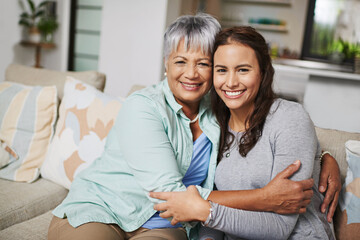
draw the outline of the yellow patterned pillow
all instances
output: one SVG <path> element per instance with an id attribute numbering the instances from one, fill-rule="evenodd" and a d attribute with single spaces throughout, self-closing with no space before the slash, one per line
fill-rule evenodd
<path id="1" fill-rule="evenodd" d="M 50 140 L 53 134 L 53 130 L 57 112 L 57 91 L 55 86 L 45 87 L 36 86 L 32 87 L 10 82 L 4 82 L 0 84 L 0 139 L 4 142 L 18 154 L 18 158 L 11 155 L 10 160 L 6 166 L 0 169 L 0 177 L 10 180 L 18 181 L 31 182 L 39 178 L 40 168 L 45 158 Z"/>
<path id="2" fill-rule="evenodd" d="M 76 175 L 91 164 L 94 160 L 102 155 L 104 149 L 106 138 L 115 121 L 117 115 L 121 105 L 119 100 L 103 93 L 91 86 L 71 77 L 67 77 L 64 89 L 64 97 L 60 105 L 59 116 L 55 134 L 51 144 L 49 153 L 41 169 L 41 173 L 43 177 L 68 188 Z"/>

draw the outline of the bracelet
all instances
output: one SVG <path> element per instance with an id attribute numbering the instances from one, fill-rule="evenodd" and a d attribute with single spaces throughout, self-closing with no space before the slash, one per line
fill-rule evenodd
<path id="1" fill-rule="evenodd" d="M 331 153 L 328 151 L 323 151 L 320 157 L 320 163 L 322 163 L 322 158 L 323 160 L 324 155 L 328 154 L 332 157 L 333 157 Z"/>
<path id="2" fill-rule="evenodd" d="M 212 203 L 209 199 L 208 202 L 209 202 L 211 206 L 209 210 L 210 210 L 209 214 L 205 222 L 201 222 L 202 226 L 206 226 L 205 227 L 209 225 L 209 224 L 213 219 L 213 210 Z"/>

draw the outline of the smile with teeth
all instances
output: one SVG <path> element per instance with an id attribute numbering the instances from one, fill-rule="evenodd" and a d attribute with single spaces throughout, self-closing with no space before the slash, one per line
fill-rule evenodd
<path id="1" fill-rule="evenodd" d="M 181 84 L 188 88 L 196 88 L 200 86 L 201 86 L 201 82 L 200 84 L 192 84 L 181 82 Z"/>
<path id="2" fill-rule="evenodd" d="M 238 91 L 224 91 L 226 95 L 231 96 L 238 96 L 242 94 L 242 93 L 246 91 L 247 90 L 240 90 Z"/>

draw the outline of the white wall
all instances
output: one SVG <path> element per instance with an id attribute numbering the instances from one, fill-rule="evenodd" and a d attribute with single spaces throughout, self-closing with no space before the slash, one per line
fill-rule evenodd
<path id="1" fill-rule="evenodd" d="M 15 63 L 33 66 L 35 62 L 35 49 L 33 48 L 24 47 L 19 44 L 22 38 L 22 27 L 18 25 L 19 17 L 22 11 L 17 0 L 0 0 L 0 78 L 0 82 L 4 80 L 5 68 L 11 63 Z M 70 0 L 57 0 L 57 8 L 58 20 L 60 24 L 55 36 L 55 42 L 57 45 L 56 49 L 50 50 L 42 50 L 42 59 L 41 63 L 45 68 L 57 70 L 66 70 L 67 65 L 69 30 L 70 12 Z M 41 0 L 35 0 L 36 4 Z"/>
<path id="2" fill-rule="evenodd" d="M 149 85 L 157 83 L 163 78 L 163 73 L 162 69 L 163 65 L 162 55 L 163 37 L 164 31 L 169 17 L 174 18 L 180 10 L 180 1 L 169 0 L 135 0 L 130 1 L 126 0 L 104 0 L 102 18 L 102 27 L 100 43 L 99 71 L 106 73 L 107 79 L 105 92 L 114 96 L 125 96 L 134 84 Z M 171 16 L 167 16 L 168 3 L 172 5 Z M 178 7 L 178 11 L 174 10 Z"/>
<path id="3" fill-rule="evenodd" d="M 360 133 L 360 80 L 355 80 L 335 79 L 323 77 L 314 77 L 314 76 L 309 79 L 305 93 L 304 100 L 304 105 L 315 125 L 320 127 Z"/>

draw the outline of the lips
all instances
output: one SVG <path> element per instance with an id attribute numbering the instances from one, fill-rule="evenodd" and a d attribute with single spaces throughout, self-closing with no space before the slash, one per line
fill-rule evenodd
<path id="1" fill-rule="evenodd" d="M 224 90 L 223 91 L 226 97 L 232 98 L 236 98 L 242 96 L 246 91 L 246 89 L 242 90 L 232 91 L 228 91 Z"/>
<path id="2" fill-rule="evenodd" d="M 199 88 L 202 84 L 203 83 L 190 83 L 180 82 L 185 89 L 190 90 L 195 90 Z"/>

